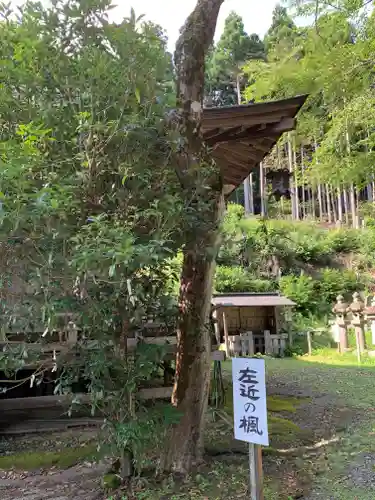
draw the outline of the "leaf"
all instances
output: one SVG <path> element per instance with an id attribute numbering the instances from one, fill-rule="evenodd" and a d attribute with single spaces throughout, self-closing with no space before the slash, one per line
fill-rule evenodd
<path id="1" fill-rule="evenodd" d="M 109 272 L 108 273 L 110 278 L 112 278 L 115 274 L 116 268 L 116 264 L 112 264 L 109 269 Z"/>
<path id="2" fill-rule="evenodd" d="M 140 92 L 138 88 L 135 89 L 135 94 L 138 104 L 140 104 L 141 100 Z"/>

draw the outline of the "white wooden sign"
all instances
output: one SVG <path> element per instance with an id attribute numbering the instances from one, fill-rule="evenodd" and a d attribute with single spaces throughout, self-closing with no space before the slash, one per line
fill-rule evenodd
<path id="1" fill-rule="evenodd" d="M 266 392 L 265 375 L 265 361 L 262 359 L 246 358 L 232 358 L 233 393 L 234 423 L 234 433 L 235 439 L 259 445 L 268 446 L 269 444 L 267 417 Z"/>

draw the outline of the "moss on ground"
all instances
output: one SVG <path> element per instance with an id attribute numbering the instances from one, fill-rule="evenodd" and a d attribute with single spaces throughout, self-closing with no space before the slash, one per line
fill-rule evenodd
<path id="1" fill-rule="evenodd" d="M 295 413 L 300 405 L 309 401 L 309 398 L 300 398 L 285 396 L 267 396 L 267 408 L 269 412 L 276 412 L 274 413 L 285 411 L 283 412 Z"/>
<path id="2" fill-rule="evenodd" d="M 66 448 L 57 452 L 46 451 L 30 452 L 16 453 L 0 457 L 0 470 L 15 470 L 30 471 L 45 468 L 56 467 L 62 469 L 66 469 L 73 466 L 82 460 L 95 459 L 96 457 L 96 446 L 92 445 L 76 448 Z"/>

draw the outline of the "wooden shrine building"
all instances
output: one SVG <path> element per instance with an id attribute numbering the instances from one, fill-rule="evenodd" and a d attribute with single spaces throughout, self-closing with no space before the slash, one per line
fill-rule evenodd
<path id="1" fill-rule="evenodd" d="M 235 343 L 246 334 L 251 333 L 253 344 L 253 352 L 276 354 L 284 348 L 288 334 L 284 332 L 287 328 L 291 309 L 296 304 L 289 299 L 276 293 L 232 293 L 214 295 L 212 299 L 213 313 L 216 340 L 219 344 L 224 343 L 225 349 L 229 355 L 231 343 Z"/>

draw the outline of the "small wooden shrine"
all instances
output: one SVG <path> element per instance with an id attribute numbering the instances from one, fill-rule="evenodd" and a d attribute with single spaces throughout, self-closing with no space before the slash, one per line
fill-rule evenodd
<path id="1" fill-rule="evenodd" d="M 242 337 L 246 334 L 251 333 L 254 345 L 253 352 L 276 354 L 285 347 L 285 341 L 289 336 L 282 331 L 287 328 L 288 318 L 291 308 L 296 304 L 289 299 L 276 293 L 230 293 L 232 294 L 214 295 L 212 300 L 216 339 L 219 344 L 224 343 L 226 351 L 230 350 L 230 344 L 239 340 L 231 337 Z"/>

